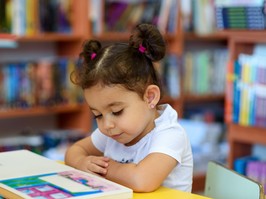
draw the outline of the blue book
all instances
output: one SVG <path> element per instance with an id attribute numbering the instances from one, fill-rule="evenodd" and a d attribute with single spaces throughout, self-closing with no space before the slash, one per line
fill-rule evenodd
<path id="1" fill-rule="evenodd" d="M 246 156 L 244 157 L 243 157 L 235 159 L 234 164 L 234 170 L 239 173 L 243 175 L 246 175 L 246 170 L 248 162 L 258 160 L 258 158 L 253 156 Z"/>
<path id="2" fill-rule="evenodd" d="M 241 88 L 239 83 L 241 71 L 241 64 L 237 61 L 235 61 L 234 68 L 234 74 L 236 78 L 234 81 L 233 86 L 234 97 L 233 100 L 233 122 L 235 123 L 239 123 L 240 107 L 240 106 Z"/>

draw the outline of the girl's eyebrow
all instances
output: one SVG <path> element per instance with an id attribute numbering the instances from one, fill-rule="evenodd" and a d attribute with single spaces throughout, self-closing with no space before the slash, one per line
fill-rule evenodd
<path id="1" fill-rule="evenodd" d="M 104 105 L 104 109 L 105 109 L 115 106 L 119 106 L 124 104 L 124 102 L 114 102 L 110 103 L 105 106 Z M 99 111 L 95 108 L 91 107 L 89 108 L 94 111 Z"/>

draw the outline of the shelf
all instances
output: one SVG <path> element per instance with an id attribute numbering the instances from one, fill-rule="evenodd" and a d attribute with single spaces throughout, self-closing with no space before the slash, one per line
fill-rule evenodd
<path id="1" fill-rule="evenodd" d="M 6 39 L 13 40 L 19 42 L 48 42 L 46 41 L 55 42 L 62 42 L 75 41 L 79 41 L 81 38 L 81 36 L 77 35 L 70 34 L 56 33 L 41 33 L 36 35 L 26 36 L 28 35 L 23 36 L 8 34 L 0 33 L 0 39 Z"/>
<path id="2" fill-rule="evenodd" d="M 205 187 L 205 183 L 206 175 L 205 173 L 201 173 L 197 174 L 194 174 L 193 178 L 193 182 L 192 191 L 194 193 L 201 192 L 203 191 Z"/>
<path id="3" fill-rule="evenodd" d="M 16 35 L 12 34 L 4 33 L 0 33 L 0 39 L 5 39 L 14 40 L 18 37 Z"/>
<path id="4" fill-rule="evenodd" d="M 228 132 L 227 136 L 229 144 L 230 150 L 228 157 L 228 162 L 229 168 L 233 169 L 234 160 L 237 158 L 249 155 L 251 154 L 253 144 L 261 144 L 266 145 L 266 128 L 255 127 L 247 126 L 242 126 L 235 124 L 228 124 Z"/>
<path id="5" fill-rule="evenodd" d="M 187 32 L 185 33 L 184 34 L 184 39 L 188 41 L 215 41 L 219 40 L 223 41 L 227 41 L 228 37 L 228 34 L 227 34 L 220 32 L 215 33 L 211 34 L 203 35 L 198 35 L 194 33 Z"/>
<path id="6" fill-rule="evenodd" d="M 246 126 L 242 126 L 235 124 L 229 124 L 228 127 L 228 137 L 229 141 L 239 142 L 253 144 L 259 143 L 257 144 L 262 144 L 266 145 L 266 128 L 256 127 Z"/>
<path id="7" fill-rule="evenodd" d="M 198 95 L 186 94 L 184 97 L 184 101 L 187 102 L 191 103 L 198 102 L 196 103 L 207 102 L 220 101 L 224 101 L 225 97 L 225 95 L 223 94 L 214 94 Z"/>
<path id="8" fill-rule="evenodd" d="M 21 117 L 27 117 L 31 116 L 31 117 L 35 116 L 48 115 L 64 113 L 76 112 L 80 111 L 83 105 L 79 104 L 75 104 L 71 105 L 59 105 L 51 107 L 39 107 L 29 108 L 21 109 L 23 108 L 15 109 L 11 109 L 13 110 L 8 109 L 4 110 L 0 110 L 0 119 L 16 118 Z"/>
<path id="9" fill-rule="evenodd" d="M 120 42 L 125 41 L 127 42 L 129 40 L 130 34 L 129 32 L 105 32 L 103 33 L 102 33 L 98 35 L 93 35 L 93 38 L 101 41 L 105 41 Z M 177 36 L 171 33 L 164 34 L 166 35 L 164 36 L 167 41 L 174 40 L 176 37 Z"/>
<path id="10" fill-rule="evenodd" d="M 46 41 L 55 42 L 64 42 L 73 41 L 77 41 L 81 39 L 81 37 L 77 35 L 66 34 L 58 33 L 42 33 L 44 34 L 40 34 L 32 36 L 18 36 L 16 40 L 16 41 L 23 42 L 48 42 Z"/>
<path id="11" fill-rule="evenodd" d="M 189 32 L 185 32 L 184 35 L 184 39 L 188 41 L 219 41 L 217 40 L 225 41 L 230 40 L 228 39 L 233 38 L 238 41 L 249 42 L 254 43 L 254 40 L 258 42 L 266 42 L 265 33 L 266 35 L 266 30 L 220 30 L 222 31 L 218 31 L 211 34 L 202 35 L 198 35 L 194 33 Z"/>

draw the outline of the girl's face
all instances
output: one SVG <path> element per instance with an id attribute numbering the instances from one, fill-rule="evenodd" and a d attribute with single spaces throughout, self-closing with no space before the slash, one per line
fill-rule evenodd
<path id="1" fill-rule="evenodd" d="M 103 134 L 112 138 L 118 142 L 124 144 L 128 146 L 132 145 L 136 143 L 154 128 L 155 110 L 149 107 L 148 103 L 141 99 L 137 93 L 127 90 L 123 86 L 119 85 L 107 86 L 103 86 L 98 84 L 88 89 L 85 89 L 84 92 L 85 98 L 89 106 L 97 121 L 98 127 Z"/>

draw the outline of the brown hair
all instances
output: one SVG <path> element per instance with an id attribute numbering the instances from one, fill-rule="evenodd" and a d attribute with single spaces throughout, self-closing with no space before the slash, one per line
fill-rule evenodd
<path id="1" fill-rule="evenodd" d="M 80 60 L 82 64 L 71 74 L 71 81 L 85 89 L 89 88 L 99 83 L 106 85 L 120 84 L 130 91 L 134 91 L 138 93 L 140 97 L 142 97 L 148 85 L 153 84 L 158 86 L 162 92 L 161 83 L 152 62 L 161 60 L 164 57 L 166 48 L 165 43 L 162 36 L 156 27 L 150 24 L 141 24 L 136 26 L 131 35 L 128 44 L 124 43 L 116 43 L 102 48 L 100 42 L 96 40 L 92 40 L 86 41 L 83 45 L 83 50 L 80 54 Z M 140 50 L 140 46 L 144 47 L 144 49 Z"/>

